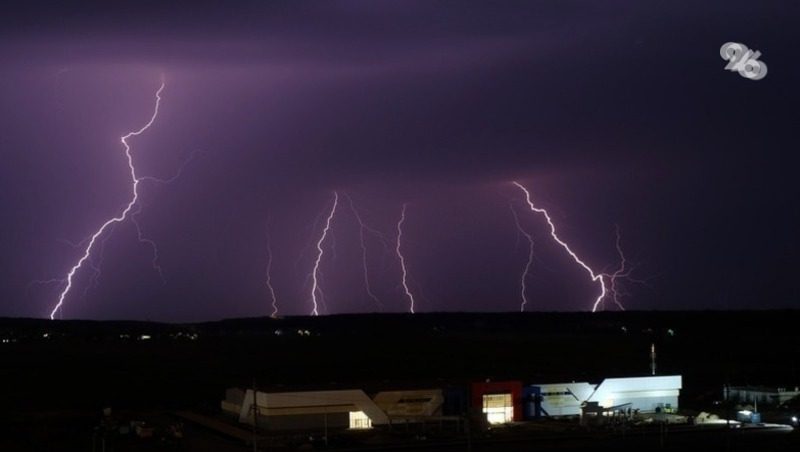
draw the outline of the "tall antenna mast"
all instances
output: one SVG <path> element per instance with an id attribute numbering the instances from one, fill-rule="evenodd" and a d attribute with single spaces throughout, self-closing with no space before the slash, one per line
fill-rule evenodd
<path id="1" fill-rule="evenodd" d="M 655 344 L 651 342 L 650 359 L 651 359 L 650 366 L 651 375 L 656 375 L 656 357 Z"/>

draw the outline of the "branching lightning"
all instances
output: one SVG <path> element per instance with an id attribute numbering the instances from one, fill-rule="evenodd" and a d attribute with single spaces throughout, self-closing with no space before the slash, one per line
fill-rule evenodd
<path id="1" fill-rule="evenodd" d="M 159 262 L 159 253 L 157 245 L 154 241 L 143 234 L 141 226 L 138 221 L 137 217 L 141 212 L 141 206 L 140 204 L 136 206 L 136 211 L 131 213 L 130 218 L 136 230 L 138 241 L 150 247 L 152 252 L 152 256 L 151 263 L 153 268 L 159 276 L 163 284 L 166 284 L 166 280 L 164 276 L 163 270 Z"/>
<path id="2" fill-rule="evenodd" d="M 65 279 L 66 283 L 64 288 L 60 294 L 57 303 L 50 313 L 50 320 L 54 319 L 56 314 L 62 307 L 73 285 L 73 280 L 76 274 L 81 268 L 86 261 L 90 259 L 92 250 L 97 240 L 111 227 L 116 223 L 120 223 L 127 219 L 132 212 L 138 201 L 138 194 L 139 183 L 142 179 L 137 177 L 130 146 L 127 140 L 141 134 L 151 127 L 157 117 L 161 98 L 161 94 L 165 86 L 163 79 L 161 84 L 155 94 L 155 105 L 152 115 L 147 123 L 139 129 L 122 136 L 120 140 L 124 148 L 124 152 L 126 156 L 132 182 L 132 197 L 122 212 L 116 217 L 111 218 L 101 225 L 99 229 L 92 235 L 87 244 L 82 255 L 78 261 L 70 270 Z M 141 232 L 138 237 L 142 240 Z"/>
<path id="3" fill-rule="evenodd" d="M 321 236 L 316 245 L 317 251 L 318 252 L 312 272 L 312 288 L 311 295 L 313 307 L 310 315 L 319 316 L 318 305 L 318 295 L 321 299 L 325 296 L 319 287 L 319 268 L 324 252 L 322 246 L 326 238 L 331 227 L 331 223 L 334 217 L 338 204 L 338 193 L 334 190 L 334 199 L 332 207 L 326 221 L 326 223 Z"/>
<path id="4" fill-rule="evenodd" d="M 383 302 L 375 295 L 370 286 L 369 277 L 367 257 L 367 249 L 365 235 L 367 232 L 377 237 L 386 247 L 386 241 L 385 237 L 381 232 L 376 230 L 365 224 L 349 194 L 345 193 L 344 194 L 347 198 L 352 211 L 359 225 L 359 237 L 362 254 L 362 265 L 364 277 L 365 290 L 369 297 L 375 301 L 379 308 L 383 308 Z"/>
<path id="5" fill-rule="evenodd" d="M 413 314 L 415 313 L 415 301 L 407 283 L 408 273 L 404 256 L 401 251 L 402 226 L 405 220 L 407 205 L 408 204 L 404 203 L 401 212 L 401 216 L 397 224 L 397 229 L 396 252 L 401 266 L 402 274 L 402 283 L 405 294 L 409 300 L 409 312 Z"/>
<path id="6" fill-rule="evenodd" d="M 269 316 L 276 319 L 278 315 L 277 298 L 272 282 L 272 277 L 271 273 L 273 258 L 271 246 L 271 238 L 269 228 L 269 221 L 266 228 L 266 239 L 267 257 L 268 257 L 266 269 L 266 283 L 271 299 L 272 312 Z"/>
<path id="7" fill-rule="evenodd" d="M 510 203 L 510 208 L 518 231 L 525 236 L 528 242 L 529 246 L 528 260 L 527 261 L 520 279 L 521 289 L 521 294 L 522 302 L 520 306 L 520 312 L 524 312 L 526 304 L 528 303 L 527 290 L 527 280 L 534 257 L 534 243 L 532 235 L 525 230 L 520 223 L 519 218 L 513 203 Z"/>
<path id="8" fill-rule="evenodd" d="M 617 305 L 620 310 L 625 310 L 624 306 L 620 303 L 621 291 L 618 282 L 619 279 L 624 278 L 629 279 L 632 271 L 633 270 L 627 267 L 627 260 L 623 252 L 621 245 L 621 235 L 619 226 L 617 224 L 616 229 L 616 248 L 620 261 L 619 268 L 612 273 L 603 274 L 609 279 L 609 292 L 613 301 Z"/>
<path id="9" fill-rule="evenodd" d="M 524 192 L 528 205 L 532 211 L 543 215 L 549 225 L 551 237 L 572 257 L 572 259 L 589 273 L 591 280 L 600 284 L 601 292 L 594 302 L 592 308 L 592 312 L 596 312 L 598 306 L 607 295 L 607 286 L 604 278 L 605 274 L 597 273 L 591 268 L 573 252 L 567 244 L 558 237 L 555 226 L 550 216 L 546 210 L 535 206 L 531 199 L 530 193 L 523 185 L 516 181 L 512 183 Z"/>

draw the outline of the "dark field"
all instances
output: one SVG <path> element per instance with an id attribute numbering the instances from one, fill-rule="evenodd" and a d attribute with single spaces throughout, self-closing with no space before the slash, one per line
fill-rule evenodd
<path id="1" fill-rule="evenodd" d="M 650 343 L 656 344 L 659 374 L 683 374 L 682 409 L 710 410 L 721 397 L 723 384 L 800 386 L 800 314 L 795 311 L 759 311 L 751 312 L 668 312 L 588 313 L 360 315 L 274 319 L 245 319 L 182 325 L 135 322 L 52 321 L 20 319 L 0 319 L 0 369 L 3 437 L 25 450 L 68 450 L 53 446 L 63 437 L 65 442 L 94 425 L 103 407 L 132 412 L 167 412 L 185 410 L 214 415 L 227 387 L 256 385 L 263 390 L 293 390 L 355 387 L 367 390 L 457 386 L 481 379 L 518 379 L 530 384 L 570 380 L 598 382 L 605 377 L 647 375 Z"/>

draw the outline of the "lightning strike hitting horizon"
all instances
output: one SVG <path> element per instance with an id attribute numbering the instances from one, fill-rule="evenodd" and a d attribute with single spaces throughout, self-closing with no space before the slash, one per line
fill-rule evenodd
<path id="1" fill-rule="evenodd" d="M 552 237 L 573 259 L 577 263 L 589 273 L 591 280 L 600 284 L 601 292 L 594 302 L 592 308 L 592 312 L 596 312 L 598 306 L 607 295 L 607 290 L 606 283 L 604 279 L 605 274 L 597 273 L 583 261 L 570 248 L 565 242 L 558 237 L 555 226 L 549 214 L 545 209 L 536 207 L 531 199 L 530 193 L 523 185 L 516 181 L 511 182 L 523 191 L 527 202 L 531 210 L 544 216 L 550 228 L 550 233 Z"/>
<path id="2" fill-rule="evenodd" d="M 269 317 L 277 318 L 278 314 L 277 299 L 275 291 L 271 281 L 272 279 L 271 273 L 273 257 L 271 246 L 271 238 L 269 230 L 269 223 L 268 221 L 266 231 L 266 239 L 267 257 L 268 257 L 266 269 L 266 283 L 271 299 L 272 312 Z"/>
<path id="3" fill-rule="evenodd" d="M 524 235 L 528 241 L 529 247 L 528 259 L 524 268 L 524 270 L 521 276 L 521 294 L 522 302 L 520 306 L 520 312 L 524 312 L 526 304 L 528 303 L 527 292 L 527 286 L 526 282 L 534 257 L 534 243 L 532 235 L 525 230 L 520 223 L 519 218 L 513 203 L 510 203 L 510 208 L 518 231 Z"/>
<path id="4" fill-rule="evenodd" d="M 369 281 L 369 276 L 367 258 L 367 249 L 365 239 L 365 232 L 369 232 L 381 240 L 384 244 L 386 246 L 384 235 L 378 231 L 366 225 L 356 208 L 352 199 L 349 194 L 345 193 L 344 194 L 347 198 L 352 211 L 359 225 L 359 237 L 362 254 L 362 263 L 364 278 L 365 290 L 369 297 L 382 309 L 384 305 L 380 299 L 375 295 L 371 288 Z"/>
<path id="5" fill-rule="evenodd" d="M 147 123 L 139 129 L 122 136 L 120 140 L 124 148 L 124 152 L 126 156 L 132 182 L 132 197 L 121 214 L 106 221 L 90 238 L 82 256 L 78 261 L 70 270 L 65 278 L 66 284 L 59 296 L 57 303 L 50 313 L 50 319 L 53 320 L 56 314 L 62 307 L 72 287 L 75 274 L 90 257 L 94 245 L 98 238 L 102 236 L 106 230 L 114 224 L 123 222 L 132 211 L 138 200 L 138 187 L 141 179 L 137 177 L 130 146 L 127 141 L 129 138 L 138 136 L 151 127 L 157 117 L 161 99 L 161 95 L 166 83 L 162 80 L 161 84 L 155 94 L 155 105 L 152 115 Z"/>
<path id="6" fill-rule="evenodd" d="M 408 298 L 410 303 L 409 312 L 413 314 L 415 313 L 415 301 L 407 283 L 408 273 L 404 257 L 401 251 L 402 225 L 405 221 L 405 216 L 407 207 L 407 203 L 404 203 L 401 212 L 401 216 L 397 224 L 397 230 L 396 251 L 402 270 L 402 283 L 405 294 Z"/>
<path id="7" fill-rule="evenodd" d="M 318 306 L 318 300 L 317 295 L 324 297 L 323 293 L 319 287 L 319 283 L 318 279 L 319 273 L 319 268 L 324 252 L 322 246 L 327 236 L 338 205 L 338 192 L 334 191 L 334 199 L 332 207 L 326 221 L 326 223 L 321 236 L 316 245 L 318 253 L 315 262 L 312 273 L 312 288 L 311 295 L 313 306 L 311 313 L 314 317 L 319 315 Z"/>
<path id="8" fill-rule="evenodd" d="M 158 275 L 163 285 L 166 285 L 166 279 L 161 265 L 157 243 L 144 235 L 137 216 L 142 213 L 142 206 L 140 202 L 135 205 L 136 211 L 131 211 L 130 220 L 136 230 L 138 241 L 150 247 L 152 252 L 151 266 Z M 99 258 L 91 257 L 85 262 L 92 271 L 82 295 L 85 299 L 90 288 L 98 288 L 104 257 L 105 245 L 113 233 L 115 225 L 111 225 L 100 240 L 99 249 L 95 254 L 99 254 Z M 196 156 L 196 151 L 179 166 L 177 173 L 167 179 L 163 179 L 152 176 L 140 176 L 138 180 L 168 185 L 180 178 L 185 168 Z M 66 239 L 59 239 L 63 242 L 75 249 L 79 249 L 88 243 L 90 236 L 78 243 L 74 243 Z M 32 281 L 37 284 L 48 284 L 58 282 L 66 285 L 66 278 Z M 63 310 L 59 313 L 64 315 Z"/>
<path id="9" fill-rule="evenodd" d="M 99 249 L 96 254 L 99 254 L 98 262 L 95 262 L 95 258 L 92 256 L 85 262 L 91 272 L 89 278 L 89 280 L 82 292 L 82 297 L 85 298 L 91 288 L 97 288 L 101 274 L 101 268 L 103 263 L 105 251 L 105 246 L 109 236 L 113 233 L 113 226 L 110 226 L 106 235 L 99 241 Z M 46 280 L 34 280 L 29 283 L 29 287 L 32 285 L 48 285 L 57 283 L 62 285 L 67 283 L 67 277 L 62 278 L 53 278 Z M 58 241 L 66 244 L 76 250 L 81 248 L 88 243 L 89 239 L 88 237 L 77 244 L 67 239 L 59 239 Z M 63 318 L 63 311 L 58 312 Z"/>
<path id="10" fill-rule="evenodd" d="M 615 228 L 616 232 L 616 249 L 620 259 L 620 263 L 619 267 L 615 272 L 610 274 L 606 273 L 605 276 L 608 277 L 610 285 L 609 292 L 613 301 L 622 311 L 626 310 L 619 300 L 620 296 L 620 291 L 617 285 L 617 280 L 621 278 L 629 278 L 631 274 L 632 269 L 627 268 L 627 260 L 623 252 L 621 245 L 621 235 L 619 226 L 617 224 Z"/>

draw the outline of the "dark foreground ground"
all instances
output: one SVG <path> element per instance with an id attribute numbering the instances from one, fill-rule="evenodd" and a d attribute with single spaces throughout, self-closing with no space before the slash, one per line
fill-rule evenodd
<path id="1" fill-rule="evenodd" d="M 368 390 L 456 386 L 487 379 L 520 379 L 529 384 L 570 380 L 598 382 L 604 377 L 646 375 L 649 369 L 649 345 L 656 344 L 659 373 L 684 375 L 681 409 L 713 411 L 721 399 L 723 383 L 796 387 L 800 383 L 800 314 L 795 311 L 760 311 L 756 312 L 580 313 L 363 315 L 275 319 L 245 319 L 185 325 L 132 322 L 101 322 L 0 319 L 0 450 L 92 450 L 92 439 L 102 408 L 111 407 L 114 413 L 162 418 L 164 426 L 174 421 L 170 414 L 184 409 L 214 417 L 226 387 L 258 385 L 264 391 L 355 387 Z M 705 431 L 670 432 L 663 445 L 676 450 L 691 444 L 722 450 L 768 449 L 797 446 L 797 433 Z M 586 448 L 647 449 L 662 445 L 663 434 L 644 430 L 625 435 L 594 432 L 588 438 L 573 434 L 549 439 L 539 433 L 536 449 L 579 450 Z M 179 445 L 164 443 L 157 448 L 188 450 L 248 450 L 240 443 L 186 423 L 184 439 Z M 529 450 L 531 435 L 521 437 L 497 431 L 493 437 L 473 437 L 472 450 Z M 425 440 L 410 445 L 410 450 L 467 450 L 467 443 L 457 440 L 426 447 Z M 115 450 L 156 450 L 154 443 L 117 445 Z"/>

